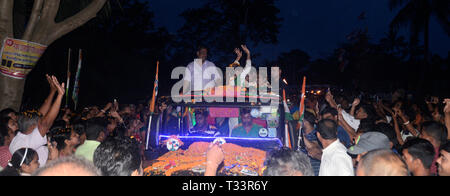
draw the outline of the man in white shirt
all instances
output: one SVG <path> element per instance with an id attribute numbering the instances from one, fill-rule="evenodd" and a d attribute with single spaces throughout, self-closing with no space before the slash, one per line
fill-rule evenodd
<path id="1" fill-rule="evenodd" d="M 222 75 L 219 71 L 215 64 L 207 60 L 208 50 L 207 48 L 202 46 L 198 48 L 197 54 L 197 58 L 187 66 L 183 80 L 184 80 L 183 90 L 183 94 L 187 94 L 193 91 L 201 91 L 209 89 L 207 88 L 212 88 L 217 86 L 223 84 L 222 79 Z"/>
<path id="2" fill-rule="evenodd" d="M 334 121 L 326 119 L 319 122 L 317 128 L 317 136 L 323 147 L 323 152 L 322 156 L 320 169 L 319 176 L 354 176 L 353 165 L 351 157 L 347 153 L 347 149 L 337 138 L 337 125 Z"/>
<path id="3" fill-rule="evenodd" d="M 64 84 L 63 82 L 61 86 L 55 76 L 51 77 L 47 75 L 47 79 L 50 85 L 51 90 L 49 95 L 39 110 L 39 112 L 36 111 L 32 112 L 26 112 L 22 114 L 19 118 L 19 131 L 13 139 L 10 144 L 9 149 L 12 155 L 17 150 L 23 148 L 31 148 L 35 150 L 38 154 L 40 167 L 43 167 L 47 161 L 48 157 L 47 137 L 46 135 L 52 125 L 58 114 L 65 91 Z M 57 97 L 53 103 L 54 96 L 57 91 Z"/>

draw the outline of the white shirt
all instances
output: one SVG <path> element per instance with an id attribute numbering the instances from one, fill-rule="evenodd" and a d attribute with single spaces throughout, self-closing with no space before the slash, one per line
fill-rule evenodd
<path id="1" fill-rule="evenodd" d="M 353 166 L 352 159 L 347 153 L 347 149 L 338 139 L 327 147 L 323 151 L 320 169 L 319 176 L 354 176 L 354 171 Z"/>
<path id="2" fill-rule="evenodd" d="M 342 111 L 343 119 L 348 123 L 350 127 L 352 127 L 355 131 L 355 133 L 358 129 L 360 124 L 360 120 L 356 119 L 345 111 L 343 109 Z"/>
<path id="3" fill-rule="evenodd" d="M 185 74 L 183 80 L 188 81 L 191 83 L 191 91 L 200 91 L 215 87 L 216 86 L 215 81 L 216 81 L 222 78 L 222 74 L 219 73 L 218 68 L 214 65 L 216 64 L 206 60 L 201 66 L 201 62 L 198 58 L 196 60 L 188 65 L 185 71 Z M 192 80 L 192 76 L 193 74 L 193 78 Z"/>
<path id="4" fill-rule="evenodd" d="M 11 142 L 9 149 L 12 155 L 16 151 L 22 148 L 30 148 L 36 151 L 39 157 L 39 161 L 40 167 L 43 167 L 47 161 L 48 157 L 48 147 L 44 145 L 48 144 L 47 143 L 47 136 L 42 137 L 37 127 L 32 131 L 32 133 L 25 135 L 20 132 L 18 132 Z"/>

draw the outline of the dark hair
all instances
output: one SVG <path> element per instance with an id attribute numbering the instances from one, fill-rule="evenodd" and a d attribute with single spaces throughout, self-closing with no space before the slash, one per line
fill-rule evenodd
<path id="1" fill-rule="evenodd" d="M 241 116 L 242 115 L 246 114 L 250 114 L 251 113 L 251 109 L 249 108 L 241 108 L 240 111 Z"/>
<path id="2" fill-rule="evenodd" d="M 105 130 L 105 126 L 103 126 L 103 124 L 96 119 L 91 119 L 86 122 L 86 139 L 89 140 L 97 140 L 101 133 Z"/>
<path id="3" fill-rule="evenodd" d="M 384 123 L 378 123 L 380 124 L 376 124 L 373 128 L 373 132 L 377 132 L 382 133 L 387 136 L 392 143 L 394 148 L 398 150 L 399 148 L 399 142 L 398 142 L 396 133 L 394 127 L 393 128 L 390 124 Z"/>
<path id="4" fill-rule="evenodd" d="M 445 151 L 450 153 L 450 140 L 447 140 L 445 143 L 440 146 L 440 151 L 444 150 Z"/>
<path id="5" fill-rule="evenodd" d="M 305 110 L 304 116 L 304 120 L 308 122 L 313 126 L 316 124 L 316 118 L 313 113 L 306 111 Z"/>
<path id="6" fill-rule="evenodd" d="M 374 129 L 375 123 L 373 120 L 369 119 L 365 118 L 367 119 L 362 119 L 360 122 L 360 124 L 357 131 L 359 131 L 363 133 L 366 133 L 372 131 Z"/>
<path id="7" fill-rule="evenodd" d="M 425 132 L 432 137 L 441 144 L 447 141 L 447 136 L 448 134 L 445 126 L 440 123 L 432 121 L 427 121 L 429 122 L 425 122 L 422 124 L 423 128 L 423 132 Z"/>
<path id="8" fill-rule="evenodd" d="M 0 118 L 9 117 L 10 112 L 11 113 L 15 113 L 14 114 L 16 113 L 14 109 L 8 108 L 5 109 L 1 111 L 0 112 Z"/>
<path id="9" fill-rule="evenodd" d="M 208 47 L 207 47 L 204 45 L 198 45 L 197 48 L 196 52 L 197 52 L 203 49 L 209 50 Z"/>
<path id="10" fill-rule="evenodd" d="M 5 136 L 9 136 L 8 123 L 6 122 L 8 122 L 10 118 L 8 117 L 4 118 L 0 117 L 0 146 L 3 146 L 4 144 L 4 138 Z"/>
<path id="11" fill-rule="evenodd" d="M 427 140 L 419 138 L 415 138 L 409 140 L 403 145 L 402 150 L 408 150 L 408 153 L 415 159 L 420 159 L 422 163 L 426 169 L 430 169 L 432 165 L 433 159 L 434 161 L 435 151 L 433 145 Z"/>
<path id="12" fill-rule="evenodd" d="M 34 150 L 30 148 L 22 148 L 16 151 L 15 151 L 13 155 L 6 168 L 0 172 L 0 176 L 20 176 L 20 170 L 23 164 L 29 165 L 33 160 L 36 155 L 37 157 L 37 152 Z"/>
<path id="13" fill-rule="evenodd" d="M 100 169 L 100 170 L 104 176 L 131 176 L 132 173 L 137 170 L 140 170 L 142 161 L 140 153 L 139 146 L 135 141 L 129 138 L 123 137 L 117 137 L 115 138 L 111 138 L 99 145 L 94 154 L 93 161 L 96 167 Z"/>
<path id="14" fill-rule="evenodd" d="M 290 175 L 294 172 L 297 171 L 301 172 L 303 176 L 314 176 L 314 172 L 309 159 L 307 155 L 302 152 L 298 152 L 287 148 L 283 148 L 278 150 L 273 151 L 268 157 L 266 161 L 266 165 L 267 167 L 263 175 L 266 176 L 286 176 Z"/>
<path id="15" fill-rule="evenodd" d="M 60 150 L 64 149 L 66 146 L 65 140 L 70 140 L 71 138 L 72 129 L 68 128 L 66 128 L 66 124 L 65 121 L 56 121 L 50 130 L 48 135 L 50 136 L 51 140 L 51 142 L 56 142 L 57 144 L 57 149 Z"/>
<path id="16" fill-rule="evenodd" d="M 332 116 L 336 116 L 338 115 L 338 111 L 334 108 L 330 107 L 327 107 L 323 109 L 320 113 L 321 117 L 322 116 L 326 114 L 331 114 Z"/>
<path id="17" fill-rule="evenodd" d="M 332 120 L 327 119 L 319 121 L 317 128 L 317 131 L 320 133 L 321 137 L 328 140 L 337 138 L 337 124 Z"/>
<path id="18" fill-rule="evenodd" d="M 375 120 L 377 116 L 374 108 L 373 105 L 367 104 L 362 104 L 358 107 L 358 111 L 361 107 L 367 115 L 368 117 L 366 118 L 373 120 Z"/>
<path id="19" fill-rule="evenodd" d="M 66 156 L 47 163 L 44 167 L 42 167 L 35 171 L 32 175 L 35 176 L 39 176 L 46 171 L 47 171 L 61 165 L 66 164 L 72 164 L 73 166 L 83 170 L 93 175 L 94 176 L 99 176 L 101 175 L 98 169 L 89 161 L 83 158 L 75 156 Z"/>
<path id="20" fill-rule="evenodd" d="M 79 122 L 77 122 L 72 125 L 73 127 L 73 129 L 77 134 L 82 135 L 86 133 L 86 129 L 85 122 L 81 121 Z"/>

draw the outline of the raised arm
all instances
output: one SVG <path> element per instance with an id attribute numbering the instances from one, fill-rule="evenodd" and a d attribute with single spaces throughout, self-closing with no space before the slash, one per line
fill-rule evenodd
<path id="1" fill-rule="evenodd" d="M 247 57 L 246 64 L 244 69 L 240 76 L 241 86 L 243 86 L 246 77 L 251 71 L 252 64 L 251 63 L 251 55 L 250 51 L 247 47 L 246 45 L 241 45 L 242 48 L 245 53 L 246 53 Z"/>
<path id="2" fill-rule="evenodd" d="M 394 110 L 403 121 L 404 122 L 405 122 L 404 124 L 409 132 L 410 132 L 416 137 L 418 137 L 420 133 L 413 127 L 413 125 L 409 119 L 403 112 L 401 109 L 395 108 L 394 109 Z"/>
<path id="3" fill-rule="evenodd" d="M 355 116 L 355 112 L 356 108 L 360 103 L 361 100 L 359 98 L 355 98 L 352 104 L 351 111 L 350 109 L 350 114 L 351 116 Z"/>
<path id="4" fill-rule="evenodd" d="M 236 57 L 235 61 L 231 64 L 230 63 L 230 67 L 240 66 L 240 63 L 239 62 L 242 56 L 242 53 L 240 49 L 236 48 L 235 48 L 234 52 L 236 53 Z"/>
<path id="5" fill-rule="evenodd" d="M 40 106 L 39 112 L 43 115 L 45 116 L 48 112 L 50 108 L 52 102 L 55 94 L 57 90 L 57 89 L 53 82 L 51 77 L 47 74 L 46 73 L 46 78 L 49 84 L 50 88 L 50 92 L 48 96 L 41 107 Z"/>
<path id="6" fill-rule="evenodd" d="M 42 136 L 44 137 L 47 133 L 51 127 L 59 112 L 61 105 L 62 100 L 65 92 L 65 85 L 64 83 L 60 84 L 55 76 L 52 76 L 52 81 L 56 87 L 57 89 L 57 97 L 56 99 L 51 106 L 48 112 L 40 119 L 39 118 L 38 128 Z"/>
<path id="7" fill-rule="evenodd" d="M 338 107 L 330 90 L 329 89 L 325 97 L 326 100 L 332 108 L 334 108 L 338 110 Z"/>

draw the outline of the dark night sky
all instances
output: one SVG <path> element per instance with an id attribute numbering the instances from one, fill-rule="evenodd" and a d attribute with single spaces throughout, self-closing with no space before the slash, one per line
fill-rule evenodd
<path id="1" fill-rule="evenodd" d="M 327 56 L 331 54 L 338 44 L 344 42 L 347 35 L 357 28 L 368 26 L 369 32 L 373 42 L 378 42 L 388 31 L 389 24 L 397 12 L 397 10 L 391 12 L 388 6 L 388 0 L 346 0 L 342 1 L 332 0 L 322 0 L 318 1 L 304 0 L 278 0 L 275 5 L 281 10 L 280 15 L 284 20 L 281 27 L 279 37 L 279 42 L 275 47 L 272 45 L 261 45 L 257 48 L 252 50 L 259 52 L 264 56 L 256 62 L 260 62 L 265 58 L 273 61 L 281 52 L 287 52 L 293 49 L 300 49 L 306 51 L 313 59 Z M 190 0 L 186 1 L 174 0 L 149 0 L 151 9 L 155 12 L 155 22 L 157 26 L 165 26 L 171 33 L 175 33 L 178 28 L 182 26 L 184 22 L 183 18 L 178 15 L 188 8 L 197 8 L 202 6 L 208 0 Z M 438 54 L 445 58 L 450 50 L 450 39 L 436 21 L 436 19 L 432 18 L 430 29 L 430 47 L 433 54 Z M 362 12 L 366 12 L 367 19 L 362 22 L 357 19 Z M 406 34 L 408 28 L 404 28 L 400 32 L 409 38 Z"/>

